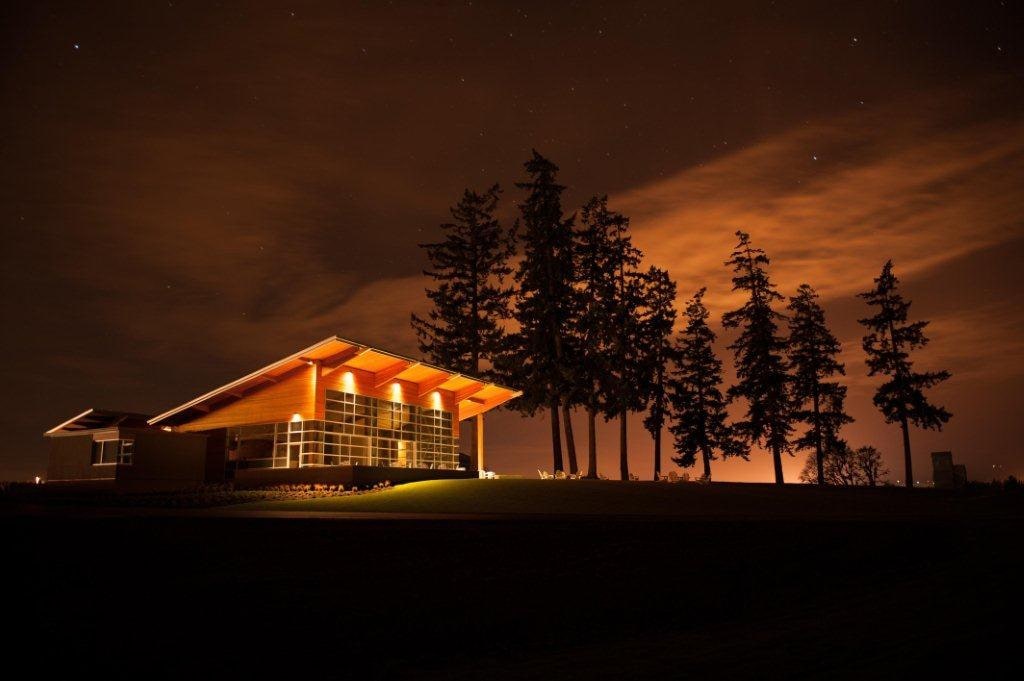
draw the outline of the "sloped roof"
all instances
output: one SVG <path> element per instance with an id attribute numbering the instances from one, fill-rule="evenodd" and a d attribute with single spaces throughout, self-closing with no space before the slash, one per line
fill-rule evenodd
<path id="1" fill-rule="evenodd" d="M 120 426 L 131 427 L 146 427 L 151 415 L 120 411 L 90 408 L 45 432 L 44 435 L 51 435 L 91 430 L 111 428 Z"/>
<path id="2" fill-rule="evenodd" d="M 385 380 L 400 380 L 416 383 L 423 390 L 448 390 L 455 394 L 457 401 L 471 400 L 476 414 L 489 410 L 520 395 L 520 391 L 478 378 L 468 376 L 414 359 L 336 336 L 332 336 L 152 418 L 147 422 L 152 425 L 174 425 L 244 396 L 251 389 L 276 381 L 299 367 L 317 362 L 327 368 L 349 367 L 373 373 Z"/>

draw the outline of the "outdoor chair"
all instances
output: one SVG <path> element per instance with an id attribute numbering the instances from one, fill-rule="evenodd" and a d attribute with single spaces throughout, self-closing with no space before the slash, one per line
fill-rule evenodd
<path id="1" fill-rule="evenodd" d="M 629 480 L 632 481 L 639 481 L 639 475 L 634 473 L 630 473 L 629 476 Z"/>
<path id="2" fill-rule="evenodd" d="M 554 478 L 560 480 L 565 480 L 567 477 L 564 471 L 559 470 L 554 472 Z"/>
<path id="3" fill-rule="evenodd" d="M 671 483 L 675 483 L 679 482 L 679 475 L 674 471 L 670 471 L 668 474 L 668 481 Z"/>
<path id="4" fill-rule="evenodd" d="M 540 479 L 544 480 L 548 479 L 552 479 L 553 477 L 552 475 L 545 471 L 538 469 L 537 471 L 540 477 Z"/>

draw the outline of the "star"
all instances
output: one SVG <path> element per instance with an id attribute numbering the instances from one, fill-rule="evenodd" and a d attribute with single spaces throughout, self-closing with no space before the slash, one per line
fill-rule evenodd
<path id="1" fill-rule="evenodd" d="M 812 160 L 817 161 L 818 159 L 818 157 L 816 155 L 812 155 Z"/>
<path id="2" fill-rule="evenodd" d="M 73 46 L 74 49 L 77 50 L 80 48 L 80 44 L 78 43 L 74 43 Z"/>

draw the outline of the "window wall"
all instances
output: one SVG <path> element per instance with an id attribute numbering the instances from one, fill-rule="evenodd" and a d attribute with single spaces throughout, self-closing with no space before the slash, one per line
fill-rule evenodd
<path id="1" fill-rule="evenodd" d="M 458 465 L 458 443 L 453 434 L 451 412 L 437 410 L 338 391 L 327 390 L 324 420 L 298 421 L 228 429 L 228 454 L 244 468 L 354 465 L 455 469 Z"/>

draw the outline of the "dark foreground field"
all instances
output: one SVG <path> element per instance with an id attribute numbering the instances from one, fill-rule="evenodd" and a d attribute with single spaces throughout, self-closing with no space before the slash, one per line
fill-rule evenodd
<path id="1" fill-rule="evenodd" d="M 743 677 L 866 678 L 920 676 L 963 669 L 974 677 L 1005 663 L 1019 671 L 1023 555 L 1020 512 L 1003 501 L 960 499 L 955 504 L 922 494 L 922 514 L 906 513 L 916 502 L 899 499 L 897 519 L 835 514 L 816 520 L 752 512 L 745 518 L 563 516 L 449 520 L 226 517 L 202 512 L 139 515 L 129 511 L 6 508 L 0 517 L 7 570 L 5 619 L 15 633 L 5 635 L 4 667 L 25 662 L 46 676 L 69 671 L 82 678 L 119 676 L 197 678 L 217 677 L 499 679 Z M 779 506 L 809 503 L 794 490 L 763 491 Z"/>

